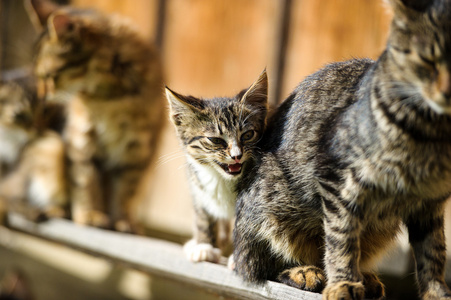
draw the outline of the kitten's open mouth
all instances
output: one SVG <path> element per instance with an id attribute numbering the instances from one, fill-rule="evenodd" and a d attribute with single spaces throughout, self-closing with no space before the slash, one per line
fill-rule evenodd
<path id="1" fill-rule="evenodd" d="M 240 163 L 232 164 L 228 164 L 218 163 L 225 172 L 232 175 L 239 175 L 241 172 L 242 168 L 242 164 Z"/>

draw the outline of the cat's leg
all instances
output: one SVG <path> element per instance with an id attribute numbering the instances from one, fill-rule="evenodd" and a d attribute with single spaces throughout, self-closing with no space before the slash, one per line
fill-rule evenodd
<path id="1" fill-rule="evenodd" d="M 320 292 L 323 290 L 326 283 L 326 278 L 324 272 L 320 268 L 313 266 L 309 265 L 307 266 L 299 266 L 285 270 L 279 274 L 277 279 L 282 283 L 286 284 L 293 287 L 304 290 L 314 292 Z"/>
<path id="2" fill-rule="evenodd" d="M 364 276 L 363 282 L 365 289 L 365 299 L 379 299 L 384 297 L 385 295 L 384 285 L 382 283 L 379 279 L 376 274 L 367 272 L 363 272 L 363 278 Z"/>
<path id="3" fill-rule="evenodd" d="M 444 220 L 443 203 L 435 204 L 431 204 L 427 211 L 422 211 L 415 215 L 410 216 L 406 222 L 409 233 L 409 240 L 414 253 L 416 264 L 416 272 L 419 289 L 422 299 L 451 299 L 451 293 L 445 283 L 444 279 L 446 255 L 446 246 L 444 232 Z"/>
<path id="4" fill-rule="evenodd" d="M 105 212 L 103 194 L 101 186 L 101 175 L 93 160 L 97 149 L 97 138 L 90 112 L 86 105 L 81 98 L 74 97 L 69 103 L 67 109 L 67 121 L 64 133 L 66 144 L 67 155 L 69 159 L 69 195 L 71 203 L 71 209 L 72 219 L 77 223 L 87 225 L 92 225 L 98 227 L 109 227 L 109 220 Z"/>
<path id="5" fill-rule="evenodd" d="M 26 150 L 22 158 L 21 165 L 25 165 L 25 170 L 23 170 L 27 177 L 27 202 L 32 206 L 38 208 L 45 217 L 62 217 L 66 216 L 67 196 L 67 180 L 65 172 L 65 154 L 64 145 L 61 137 L 50 132 L 46 132 L 31 144 Z"/>
<path id="6" fill-rule="evenodd" d="M 108 177 L 112 179 L 104 189 L 109 191 L 107 194 L 107 200 L 109 207 L 109 213 L 114 229 L 121 232 L 138 232 L 139 230 L 135 221 L 134 214 L 134 210 L 136 201 L 138 187 L 144 172 L 145 168 L 141 167 L 130 167 L 126 168 L 123 168 L 119 170 L 114 170 L 110 172 Z"/>
<path id="7" fill-rule="evenodd" d="M 184 245 L 184 251 L 189 260 L 196 262 L 205 261 L 218 262 L 222 253 L 220 249 L 216 247 L 216 230 L 217 220 L 211 216 L 201 207 L 194 205 L 195 211 L 195 219 L 194 234 L 193 238 Z"/>
<path id="8" fill-rule="evenodd" d="M 100 177 L 97 168 L 89 161 L 72 161 L 69 168 L 70 188 L 71 212 L 73 221 L 76 223 L 86 225 L 91 225 L 96 227 L 107 228 L 109 225 L 109 219 L 104 212 L 105 208 L 103 206 L 103 197 L 100 186 Z"/>
<path id="9" fill-rule="evenodd" d="M 355 300 L 359 299 L 363 299 L 365 290 L 363 283 L 363 277 L 359 269 L 360 249 L 360 234 L 361 230 L 360 217 L 357 210 L 350 205 L 346 205 L 330 195 L 328 199 L 324 198 L 324 208 L 325 216 L 324 220 L 325 236 L 325 268 L 328 281 L 327 285 L 323 293 L 323 299 L 331 300 L 340 299 L 346 300 L 351 299 Z"/>

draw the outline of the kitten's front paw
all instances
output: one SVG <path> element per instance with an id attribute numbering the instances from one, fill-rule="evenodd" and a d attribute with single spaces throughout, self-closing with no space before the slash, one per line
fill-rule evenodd
<path id="1" fill-rule="evenodd" d="M 89 210 L 91 211 L 79 211 L 75 213 L 73 213 L 72 218 L 74 222 L 78 224 L 92 226 L 102 228 L 108 228 L 110 222 L 108 216 L 102 212 L 94 210 Z"/>
<path id="2" fill-rule="evenodd" d="M 235 271 L 236 265 L 233 254 L 229 256 L 227 264 L 228 269 L 233 271 L 234 269 Z"/>
<path id="3" fill-rule="evenodd" d="M 62 218 L 66 217 L 66 213 L 67 214 L 65 209 L 59 206 L 53 205 L 45 209 L 45 214 L 50 218 Z"/>
<path id="4" fill-rule="evenodd" d="M 195 262 L 206 261 L 218 263 L 221 256 L 221 249 L 215 248 L 210 244 L 204 243 L 198 243 L 194 240 L 191 240 L 185 244 L 183 249 L 186 255 L 189 260 Z"/>
<path id="5" fill-rule="evenodd" d="M 451 292 L 448 287 L 444 283 L 436 282 L 430 282 L 428 285 L 428 291 L 423 294 L 421 298 L 423 300 L 431 300 L 435 299 L 440 300 L 451 300 Z"/>
<path id="6" fill-rule="evenodd" d="M 364 287 L 362 283 L 358 282 L 343 281 L 335 283 L 328 285 L 323 292 L 323 299 L 328 300 L 362 300 L 364 297 Z"/>
<path id="7" fill-rule="evenodd" d="M 132 225 L 129 221 L 125 220 L 119 220 L 114 223 L 114 229 L 119 232 L 128 233 L 134 233 L 134 230 Z"/>
<path id="8" fill-rule="evenodd" d="M 324 273 L 322 270 L 314 266 L 299 266 L 286 270 L 279 274 L 278 278 L 277 278 L 280 282 L 296 288 L 308 291 L 315 292 L 321 292 L 325 285 L 326 281 Z"/>

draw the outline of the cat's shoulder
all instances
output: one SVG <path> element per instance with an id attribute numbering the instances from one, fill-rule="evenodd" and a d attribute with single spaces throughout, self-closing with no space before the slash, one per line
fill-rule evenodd
<path id="1" fill-rule="evenodd" d="M 326 65 L 322 68 L 314 73 L 306 77 L 298 86 L 294 92 L 304 89 L 308 87 L 321 86 L 329 84 L 333 82 L 338 82 L 342 84 L 346 82 L 352 82 L 359 78 L 369 70 L 376 62 L 372 60 L 367 58 L 360 59 L 354 59 L 338 62 L 331 63 Z"/>

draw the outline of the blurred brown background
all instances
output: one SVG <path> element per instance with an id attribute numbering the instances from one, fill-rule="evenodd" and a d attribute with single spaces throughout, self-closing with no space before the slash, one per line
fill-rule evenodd
<path id="1" fill-rule="evenodd" d="M 275 103 L 286 97 L 303 78 L 329 62 L 364 57 L 376 59 L 384 49 L 391 13 L 384 1 L 379 0 L 166 0 L 62 0 L 75 6 L 95 8 L 110 13 L 117 13 L 127 16 L 136 22 L 147 37 L 159 45 L 164 67 L 166 85 L 177 92 L 202 97 L 233 95 L 250 85 L 266 66 L 269 76 L 271 101 Z M 146 224 L 153 235 L 180 241 L 191 236 L 192 216 L 192 207 L 185 175 L 183 154 L 176 139 L 173 126 L 167 122 L 159 145 L 157 159 L 151 167 L 142 189 L 143 202 L 139 209 L 140 219 Z M 65 265 L 67 257 L 73 258 L 79 255 L 67 249 L 49 250 L 46 245 L 37 246 L 40 241 L 28 238 L 27 243 L 34 245 L 32 252 L 29 247 L 23 247 L 27 257 L 14 258 L 26 261 L 28 265 L 38 264 L 37 269 L 43 267 L 32 258 L 40 257 L 40 261 L 45 260 L 46 254 L 55 252 L 47 263 L 57 270 L 64 269 L 64 275 L 47 268 L 44 273 L 51 277 L 59 276 L 61 288 L 74 293 L 74 299 L 123 299 L 173 299 L 177 296 L 162 296 L 157 292 L 166 289 L 167 282 L 158 282 L 151 293 L 136 286 L 137 282 L 148 282 L 149 278 L 142 274 L 121 272 L 121 276 L 133 283 L 132 288 L 118 279 L 111 267 L 87 257 L 80 258 L 80 270 L 76 271 Z M 20 0 L 0 0 L 0 67 L 3 72 L 29 66 L 32 60 L 33 43 L 38 34 L 31 25 Z M 104 274 L 103 285 L 120 290 L 123 285 L 122 297 L 112 292 L 108 293 L 100 287 L 96 272 Z M 409 284 L 410 296 L 406 296 L 407 290 L 389 299 L 407 299 L 416 293 L 410 279 Z M 184 288 L 184 299 L 205 299 L 197 294 L 192 295 Z M 83 278 L 85 294 L 76 294 L 80 289 L 72 286 L 81 284 L 79 278 Z M 411 262 L 407 256 L 403 262 L 409 269 Z M 404 277 L 404 269 L 395 275 Z M 21 256 L 17 253 L 8 253 L 11 257 Z M 408 247 L 403 239 L 404 249 L 408 253 Z M 59 299 L 53 294 L 46 299 Z M 49 278 L 47 286 L 53 286 Z"/>

